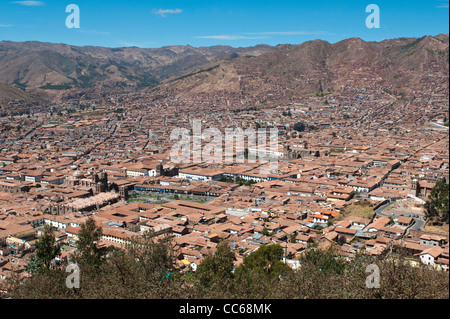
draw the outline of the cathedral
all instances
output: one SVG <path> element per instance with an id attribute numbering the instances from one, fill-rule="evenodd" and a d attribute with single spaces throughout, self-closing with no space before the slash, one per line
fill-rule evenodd
<path id="1" fill-rule="evenodd" d="M 70 187 L 75 189 L 90 190 L 92 191 L 92 195 L 96 195 L 100 193 L 110 191 L 110 188 L 108 184 L 108 177 L 106 172 L 102 172 L 100 178 L 97 173 L 93 174 L 90 178 L 85 177 L 81 171 L 77 170 L 73 175 L 65 180 L 64 187 Z"/>
<path id="2" fill-rule="evenodd" d="M 77 190 L 81 190 L 88 191 L 91 195 L 89 198 L 77 199 L 65 201 L 59 198 L 52 199 L 48 209 L 50 214 L 58 215 L 67 213 L 69 212 L 82 211 L 88 212 L 97 210 L 102 207 L 116 202 L 120 200 L 128 200 L 128 187 L 125 185 L 120 187 L 115 183 L 108 183 L 108 176 L 106 172 L 102 172 L 100 176 L 96 173 L 90 177 L 86 177 L 81 171 L 77 170 L 74 174 L 66 179 L 63 186 Z"/>

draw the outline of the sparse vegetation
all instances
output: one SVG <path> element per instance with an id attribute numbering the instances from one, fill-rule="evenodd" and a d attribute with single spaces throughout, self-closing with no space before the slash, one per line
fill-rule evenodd
<path id="1" fill-rule="evenodd" d="M 340 220 L 341 220 L 345 218 L 345 217 L 352 216 L 357 217 L 366 218 L 370 219 L 373 215 L 374 211 L 374 204 L 367 201 L 361 200 L 357 202 L 355 202 L 347 206 L 342 210 L 340 215 L 335 219 Z"/>
<path id="2" fill-rule="evenodd" d="M 61 84 L 53 85 L 49 83 L 48 83 L 45 85 L 40 87 L 41 89 L 48 90 L 66 90 L 71 88 L 73 87 L 69 84 Z"/>
<path id="3" fill-rule="evenodd" d="M 242 264 L 233 270 L 234 253 L 227 242 L 221 242 L 217 247 L 215 254 L 207 255 L 196 271 L 188 270 L 183 272 L 174 267 L 176 258 L 176 254 L 167 238 L 155 239 L 150 232 L 143 237 L 134 239 L 124 250 L 110 250 L 109 257 L 95 267 L 86 267 L 83 263 L 80 270 L 82 274 L 79 289 L 66 288 L 64 266 L 33 275 L 20 286 L 11 281 L 10 293 L 6 296 L 16 299 L 55 298 L 87 299 L 96 298 L 106 298 L 197 299 L 201 298 L 226 299 L 254 298 L 261 299 L 290 299 L 299 298 L 328 299 L 403 299 L 428 298 L 447 299 L 449 295 L 449 273 L 431 270 L 423 266 L 413 267 L 402 255 L 373 257 L 366 255 L 358 255 L 349 262 L 335 255 L 332 248 L 325 250 L 310 248 L 300 257 L 301 269 L 293 270 L 280 260 L 285 253 L 280 245 L 263 245 L 257 250 L 245 256 Z M 366 286 L 367 274 L 366 267 L 372 264 L 377 265 L 380 271 L 380 287 L 371 289 Z"/>

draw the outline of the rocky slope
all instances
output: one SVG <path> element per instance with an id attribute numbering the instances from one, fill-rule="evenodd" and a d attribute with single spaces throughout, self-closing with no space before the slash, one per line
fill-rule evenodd
<path id="1" fill-rule="evenodd" d="M 411 92 L 424 89 L 448 90 L 449 60 L 449 35 L 443 34 L 434 37 L 428 36 L 420 38 L 403 38 L 387 40 L 379 42 L 367 42 L 357 38 L 350 38 L 334 44 L 319 40 L 309 41 L 299 45 L 283 45 L 256 57 L 242 57 L 205 66 L 199 71 L 174 79 L 164 85 L 165 89 L 187 97 L 200 93 L 209 93 L 225 91 L 249 95 L 257 95 L 266 92 L 281 92 L 285 96 L 312 94 L 323 92 L 337 92 L 350 88 L 377 88 L 397 92 Z"/>

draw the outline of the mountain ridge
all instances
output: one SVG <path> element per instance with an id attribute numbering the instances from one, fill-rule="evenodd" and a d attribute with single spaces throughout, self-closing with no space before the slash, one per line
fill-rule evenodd
<path id="1" fill-rule="evenodd" d="M 175 74 L 181 74 L 190 68 L 202 65 L 212 61 L 227 59 L 249 54 L 257 55 L 272 49 L 268 46 L 258 46 L 246 48 L 236 48 L 221 46 L 194 48 L 190 46 L 169 46 L 153 49 L 146 49 L 125 47 L 121 48 L 109 48 L 89 46 L 75 46 L 33 41 L 21 42 L 1 41 L 0 46 L 0 81 L 26 89 L 52 88 L 57 89 L 74 88 L 86 88 L 101 84 L 107 87 L 113 87 L 117 85 L 137 87 L 153 86 L 166 77 Z"/>
<path id="2" fill-rule="evenodd" d="M 189 45 L 145 49 L 133 47 L 109 48 L 93 46 L 76 46 L 33 41 L 22 42 L 0 41 L 0 81 L 29 93 L 42 92 L 56 95 L 68 91 L 111 92 L 138 90 L 157 87 L 188 98 L 201 93 L 213 94 L 222 91 L 251 96 L 265 93 L 282 95 L 286 97 L 343 90 L 350 85 L 363 88 L 369 85 L 376 85 L 383 89 L 397 92 L 412 91 L 430 86 L 430 77 L 441 87 L 448 88 L 449 49 L 449 34 L 441 34 L 434 36 L 425 36 L 418 38 L 397 38 L 378 41 L 368 41 L 355 37 L 332 43 L 318 39 L 296 44 L 282 44 L 272 47 L 267 45 L 239 48 L 221 45 L 195 48 Z"/>
<path id="3" fill-rule="evenodd" d="M 227 91 L 243 93 L 251 96 L 266 90 L 278 89 L 285 96 L 312 94 L 319 92 L 332 92 L 339 91 L 348 86 L 364 88 L 370 85 L 397 92 L 410 92 L 434 85 L 438 83 L 436 90 L 440 87 L 448 90 L 448 80 L 449 58 L 448 35 L 442 34 L 438 38 L 427 36 L 419 38 L 398 38 L 378 42 L 372 41 L 367 42 L 359 38 L 350 38 L 332 44 L 322 40 L 308 41 L 298 45 L 283 45 L 252 59 L 239 58 L 219 63 L 215 69 L 175 81 L 162 85 L 168 91 L 188 97 L 197 94 L 200 88 L 208 86 L 208 93 Z M 239 85 L 234 81 L 241 81 Z M 210 83 L 220 84 L 214 86 Z"/>

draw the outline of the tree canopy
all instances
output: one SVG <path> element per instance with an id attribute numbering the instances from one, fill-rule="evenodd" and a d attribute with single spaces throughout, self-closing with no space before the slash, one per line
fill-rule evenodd
<path id="1" fill-rule="evenodd" d="M 60 245 L 56 241 L 55 237 L 53 233 L 53 227 L 47 224 L 44 228 L 43 232 L 36 244 L 36 253 L 27 267 L 27 269 L 30 273 L 43 272 L 49 271 L 53 260 L 60 255 L 61 249 Z"/>
<path id="2" fill-rule="evenodd" d="M 20 284 L 11 287 L 6 297 L 31 299 L 48 298 L 70 298 L 97 299 L 101 298 L 164 299 L 237 299 L 242 298 L 253 299 L 292 299 L 296 298 L 331 299 L 397 299 L 430 298 L 449 299 L 449 272 L 437 271 L 424 266 L 413 266 L 401 255 L 380 256 L 376 257 L 365 254 L 358 255 L 350 260 L 343 260 L 330 249 L 326 250 L 308 248 L 300 257 L 300 268 L 294 270 L 282 261 L 283 249 L 280 245 L 263 245 L 245 257 L 240 265 L 233 270 L 234 251 L 227 242 L 222 242 L 216 247 L 215 252 L 207 255 L 196 271 L 189 268 L 174 267 L 178 264 L 173 244 L 168 237 L 157 237 L 148 232 L 145 236 L 133 239 L 131 244 L 119 249 L 111 251 L 98 267 L 86 267 L 81 269 L 81 283 L 79 288 L 73 289 L 66 286 L 67 275 L 64 264 L 59 267 L 51 267 L 47 272 L 37 273 Z M 368 289 L 366 282 L 368 274 L 366 268 L 371 265 L 379 266 L 380 278 L 380 288 Z"/>
<path id="3" fill-rule="evenodd" d="M 284 252 L 282 246 L 275 244 L 273 245 L 262 245 L 255 251 L 244 257 L 243 263 L 236 270 L 237 274 L 241 275 L 247 272 L 251 272 L 253 271 L 266 276 L 276 276 L 280 275 L 287 265 L 281 261 Z"/>
<path id="4" fill-rule="evenodd" d="M 295 123 L 293 127 L 294 129 L 295 130 L 299 132 L 301 132 L 305 131 L 306 127 L 306 125 L 302 122 L 298 122 L 296 123 Z"/>
<path id="5" fill-rule="evenodd" d="M 206 256 L 199 266 L 197 271 L 197 275 L 202 285 L 206 286 L 210 286 L 216 281 L 220 281 L 223 279 L 228 279 L 232 277 L 233 265 L 235 254 L 231 251 L 229 243 L 227 241 L 223 241 L 217 245 L 215 253 L 211 253 Z"/>
<path id="6" fill-rule="evenodd" d="M 430 221 L 435 224 L 449 223 L 449 185 L 442 181 L 438 181 L 433 188 L 425 205 L 425 211 L 426 219 Z"/>
<path id="7" fill-rule="evenodd" d="M 99 267 L 103 260 L 103 258 L 107 251 L 107 247 L 100 247 L 98 244 L 102 237 L 102 229 L 95 224 L 95 220 L 90 216 L 85 223 L 81 224 L 80 229 L 78 236 L 77 247 L 77 253 L 72 260 L 84 266 L 89 267 Z"/>

